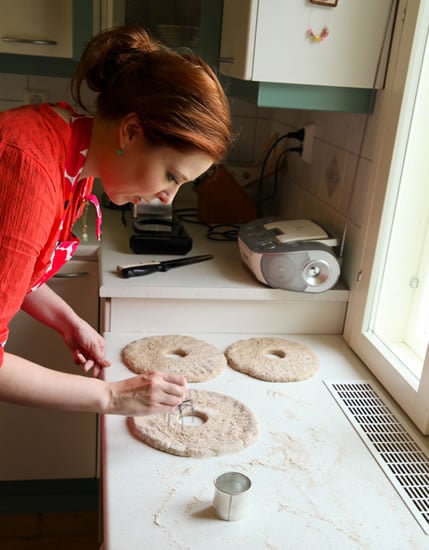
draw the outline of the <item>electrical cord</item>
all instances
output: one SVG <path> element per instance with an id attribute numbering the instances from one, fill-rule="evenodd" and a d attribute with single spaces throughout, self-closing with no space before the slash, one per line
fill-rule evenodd
<path id="1" fill-rule="evenodd" d="M 258 189 L 257 208 L 258 214 L 261 218 L 263 214 L 262 207 L 262 203 L 268 199 L 263 197 L 263 180 L 267 163 L 272 153 L 276 147 L 282 140 L 287 139 L 297 139 L 302 143 L 304 139 L 306 129 L 302 128 L 296 131 L 286 133 L 277 138 L 268 150 L 264 157 L 261 168 L 258 184 Z M 283 153 L 294 151 L 301 153 L 302 151 L 302 145 L 295 147 L 290 147 L 280 154 L 283 155 Z M 278 172 L 279 164 L 276 163 L 276 173 Z"/>
<path id="2" fill-rule="evenodd" d="M 207 228 L 207 237 L 209 240 L 222 241 L 237 241 L 240 225 L 236 224 L 209 224 L 198 219 L 196 208 L 184 208 L 175 210 L 175 214 L 180 221 L 196 224 Z"/>
<path id="3" fill-rule="evenodd" d="M 263 203 L 273 198 L 276 194 L 278 187 L 278 177 L 281 163 L 283 159 L 289 151 L 294 150 L 294 148 L 287 148 L 280 153 L 277 158 L 274 173 L 274 182 L 271 193 L 260 198 L 261 209 L 262 211 L 262 203 Z"/>

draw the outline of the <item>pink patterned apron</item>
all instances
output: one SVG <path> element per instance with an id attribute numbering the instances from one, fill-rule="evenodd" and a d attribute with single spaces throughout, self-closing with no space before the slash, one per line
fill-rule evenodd
<path id="1" fill-rule="evenodd" d="M 70 120 L 71 136 L 68 155 L 66 161 L 64 177 L 63 181 L 65 202 L 63 215 L 59 222 L 57 242 L 48 266 L 44 274 L 40 279 L 29 291 L 34 291 L 60 270 L 63 265 L 71 259 L 81 241 L 72 232 L 73 225 L 81 216 L 85 208 L 91 203 L 96 209 L 96 236 L 100 241 L 102 220 L 101 209 L 97 197 L 91 193 L 94 178 L 91 177 L 79 180 L 86 160 L 93 124 L 93 117 L 75 114 L 68 104 L 61 102 L 58 106 L 73 112 Z"/>

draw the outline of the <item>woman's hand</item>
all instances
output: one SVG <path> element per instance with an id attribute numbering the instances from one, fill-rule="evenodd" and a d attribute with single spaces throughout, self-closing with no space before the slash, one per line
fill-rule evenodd
<path id="1" fill-rule="evenodd" d="M 76 364 L 82 365 L 85 373 L 93 369 L 93 375 L 98 377 L 100 370 L 110 364 L 104 357 L 104 340 L 92 326 L 85 321 L 59 296 L 45 283 L 37 290 L 27 295 L 21 307 L 36 319 L 60 333 L 71 351 Z"/>
<path id="2" fill-rule="evenodd" d="M 151 372 L 142 374 L 126 379 L 115 382 L 108 383 L 108 401 L 105 412 L 106 413 L 125 415 L 144 415 L 158 413 L 169 413 L 184 400 L 186 393 L 186 380 L 183 376 L 161 372 Z"/>
<path id="3" fill-rule="evenodd" d="M 103 337 L 90 325 L 81 318 L 78 323 L 71 326 L 70 331 L 63 334 L 64 341 L 71 351 L 73 355 L 74 362 L 79 365 L 82 365 L 85 372 L 89 372 L 93 368 L 93 376 L 98 377 L 102 368 L 109 366 L 110 362 L 105 359 L 105 343 Z"/>

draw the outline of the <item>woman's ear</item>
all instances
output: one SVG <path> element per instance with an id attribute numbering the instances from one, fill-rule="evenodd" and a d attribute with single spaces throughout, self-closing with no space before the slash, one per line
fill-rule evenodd
<path id="1" fill-rule="evenodd" d="M 133 141 L 137 137 L 143 137 L 143 130 L 140 121 L 138 117 L 135 113 L 130 113 L 123 118 L 120 124 L 120 146 L 123 150 L 129 142 Z"/>

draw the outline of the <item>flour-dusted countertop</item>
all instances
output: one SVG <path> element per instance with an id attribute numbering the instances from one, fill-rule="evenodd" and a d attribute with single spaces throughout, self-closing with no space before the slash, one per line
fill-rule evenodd
<path id="1" fill-rule="evenodd" d="M 372 376 L 351 351 L 341 337 L 336 335 L 312 336 L 295 335 L 289 338 L 309 346 L 320 359 L 320 370 L 312 379 L 295 383 L 270 383 L 254 379 L 229 368 L 212 380 L 191 386 L 233 396 L 247 405 L 258 419 L 260 435 L 254 444 L 238 453 L 210 458 L 178 457 L 156 450 L 137 440 L 129 433 L 124 416 L 107 416 L 103 417 L 103 497 L 105 550 L 209 550 L 213 549 L 326 550 L 330 549 L 353 550 L 421 550 L 429 548 L 429 540 L 376 462 L 325 386 L 324 381 L 374 380 Z M 222 471 L 240 470 L 251 478 L 253 484 L 248 515 L 240 522 L 226 522 L 216 518 L 211 507 L 213 492 L 213 478 Z M 131 376 L 120 360 L 120 350 L 132 340 L 142 337 L 142 333 L 106 334 L 107 354 L 113 366 L 105 370 L 106 379 L 112 381 Z M 195 336 L 213 344 L 223 351 L 231 343 L 243 337 L 239 334 L 200 334 Z M 412 429 L 405 418 L 399 416 L 402 423 Z M 396 411 L 386 396 L 384 401 Z"/>
<path id="2" fill-rule="evenodd" d="M 303 293 L 270 288 L 257 281 L 240 259 L 237 242 L 219 242 L 206 239 L 206 228 L 185 222 L 185 227 L 193 239 L 193 248 L 187 255 L 213 254 L 212 260 L 146 276 L 122 279 L 117 272 L 117 266 L 153 260 L 162 260 L 180 256 L 134 254 L 129 247 L 132 219 L 127 213 L 127 228 L 121 222 L 121 212 L 105 210 L 103 214 L 103 226 L 102 245 L 99 251 L 100 271 L 100 297 L 104 304 L 103 332 L 128 331 L 146 329 L 150 318 L 151 329 L 155 331 L 163 330 L 165 318 L 177 323 L 170 325 L 170 330 L 183 330 L 183 318 L 188 331 L 225 331 L 234 332 L 260 330 L 258 318 L 265 318 L 267 323 L 265 330 L 279 332 L 338 334 L 342 332 L 349 292 L 341 281 L 334 289 L 318 294 Z M 226 303 L 229 313 L 225 317 Z"/>

